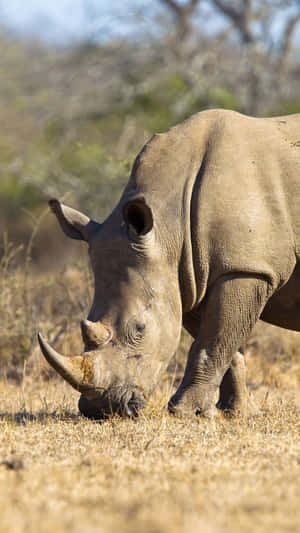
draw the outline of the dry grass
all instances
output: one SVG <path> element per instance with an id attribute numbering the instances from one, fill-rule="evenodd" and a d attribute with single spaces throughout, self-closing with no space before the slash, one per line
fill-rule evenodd
<path id="1" fill-rule="evenodd" d="M 66 383 L 52 381 L 47 383 L 26 378 L 22 387 L 2 382 L 0 389 L 1 404 L 0 485 L 0 531 L 7 532 L 110 532 L 121 531 L 125 533 L 134 531 L 153 532 L 258 532 L 295 532 L 300 530 L 299 500 L 300 450 L 299 440 L 300 422 L 299 398 L 295 390 L 271 389 L 267 398 L 263 388 L 254 394 L 262 410 L 261 415 L 255 418 L 230 421 L 220 416 L 212 422 L 198 418 L 183 420 L 172 418 L 162 408 L 166 398 L 165 392 L 158 393 L 139 420 L 123 420 L 116 418 L 101 424 L 83 419 L 77 412 L 77 394 Z"/>
<path id="2" fill-rule="evenodd" d="M 64 351 L 71 355 L 82 350 L 79 322 L 81 318 L 86 318 L 90 306 L 92 295 L 91 274 L 82 258 L 76 260 L 67 268 L 60 265 L 60 270 L 39 274 L 32 266 L 29 251 L 25 253 L 24 263 L 18 261 L 21 247 L 16 248 L 5 239 L 3 256 L 0 261 L 0 375 L 21 382 L 26 372 L 31 373 L 40 355 L 37 349 L 37 333 L 40 328 L 46 336 L 59 350 Z"/>

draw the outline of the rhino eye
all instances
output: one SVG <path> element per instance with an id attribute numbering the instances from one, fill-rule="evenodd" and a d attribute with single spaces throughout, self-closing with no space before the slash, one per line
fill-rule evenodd
<path id="1" fill-rule="evenodd" d="M 136 325 L 136 331 L 140 334 L 144 332 L 145 328 L 146 327 L 144 323 L 140 322 L 137 322 Z"/>
<path id="2" fill-rule="evenodd" d="M 144 334 L 145 329 L 145 325 L 142 321 L 138 321 L 134 319 L 131 319 L 127 325 L 126 332 L 125 330 L 126 341 L 133 345 L 137 345 L 138 343 L 142 341 Z"/>

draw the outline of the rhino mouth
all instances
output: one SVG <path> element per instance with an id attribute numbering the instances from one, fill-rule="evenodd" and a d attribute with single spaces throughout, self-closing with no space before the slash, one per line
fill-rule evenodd
<path id="1" fill-rule="evenodd" d="M 122 417 L 128 417 L 132 418 L 138 416 L 140 410 L 144 408 L 146 404 L 145 398 L 140 391 L 136 390 L 123 392 L 121 388 L 103 392 L 100 397 L 95 396 L 95 391 L 93 391 L 92 397 L 88 392 L 81 395 L 78 405 L 81 414 L 90 419 L 99 420 L 104 420 L 116 414 Z"/>

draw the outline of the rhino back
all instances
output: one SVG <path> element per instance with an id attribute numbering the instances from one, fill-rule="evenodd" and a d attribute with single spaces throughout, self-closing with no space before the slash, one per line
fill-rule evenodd
<path id="1" fill-rule="evenodd" d="M 300 147 L 296 149 L 297 133 L 295 127 L 289 127 L 286 120 L 284 131 L 280 121 L 264 119 L 254 119 L 237 115 L 229 116 L 225 114 L 222 123 L 219 123 L 210 138 L 210 144 L 206 152 L 204 168 L 196 183 L 197 191 L 194 195 L 193 222 L 192 227 L 196 228 L 194 239 L 203 258 L 210 263 L 210 273 L 213 279 L 227 271 L 241 271 L 257 273 L 269 276 L 275 284 L 286 278 L 293 268 L 298 247 L 300 215 L 299 207 L 300 193 Z"/>

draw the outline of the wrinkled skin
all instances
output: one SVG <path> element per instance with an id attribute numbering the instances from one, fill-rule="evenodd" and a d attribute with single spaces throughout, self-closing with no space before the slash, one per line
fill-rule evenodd
<path id="1" fill-rule="evenodd" d="M 154 136 L 143 149 L 135 161 L 129 182 L 118 204 L 108 219 L 102 225 L 52 199 L 50 206 L 68 237 L 87 241 L 95 280 L 95 297 L 88 319 L 81 324 L 86 352 L 74 358 L 62 358 L 40 337 L 42 351 L 48 360 L 67 381 L 82 393 L 79 405 L 81 412 L 91 418 L 100 418 L 115 412 L 131 416 L 141 409 L 177 348 L 182 324 L 194 338 L 188 357 L 183 381 L 169 404 L 170 411 L 182 415 L 197 413 L 213 417 L 217 395 L 219 399 L 217 406 L 232 413 L 244 411 L 247 401 L 244 358 L 239 351 L 259 318 L 279 326 L 300 331 L 300 270 L 298 265 L 300 252 L 300 115 L 266 119 L 255 119 L 229 111 L 215 110 L 197 114 L 164 134 Z"/>

